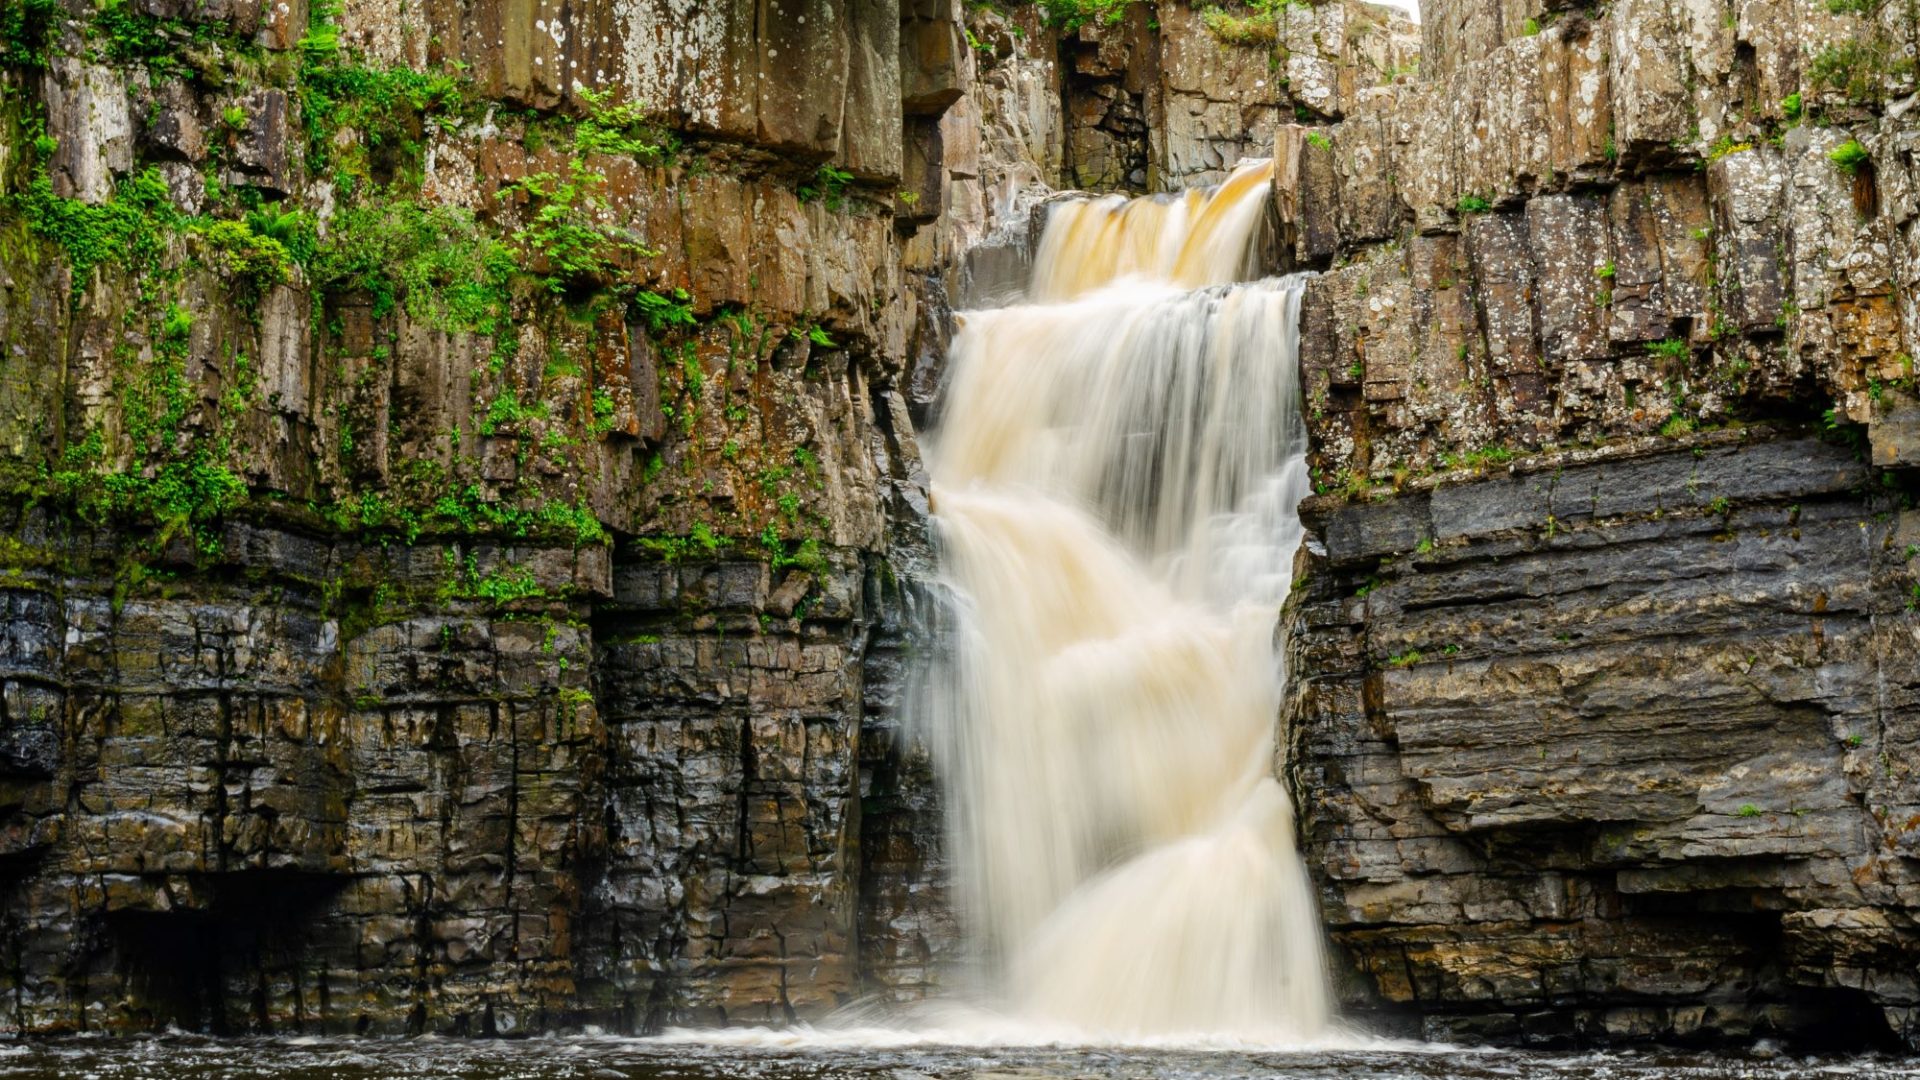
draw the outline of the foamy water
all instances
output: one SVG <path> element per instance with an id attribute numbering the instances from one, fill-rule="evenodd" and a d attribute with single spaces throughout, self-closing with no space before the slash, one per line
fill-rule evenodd
<path id="1" fill-rule="evenodd" d="M 1320 927 L 1293 835 L 1293 808 L 1275 776 L 1274 734 L 1283 680 L 1273 632 L 1301 533 L 1295 506 L 1307 490 L 1297 376 L 1298 279 L 1247 282 L 1265 212 L 1271 165 L 1243 164 L 1219 188 L 1160 199 L 1099 199 L 1055 207 L 1040 243 L 1031 303 L 964 315 L 952 347 L 942 424 L 927 446 L 945 586 L 955 599 L 953 656 L 942 657 L 914 718 L 931 740 L 951 819 L 955 893 L 999 1031 L 1017 1042 L 1130 1045 L 1314 1045 L 1331 1031 Z M 969 1028 L 958 1043 L 1003 1037 Z"/>
<path id="2" fill-rule="evenodd" d="M 1920 1066 L 1884 1058 L 1729 1057 L 1677 1052 L 1552 1054 L 1503 1051 L 1462 1052 L 1449 1048 L 1258 1051 L 1227 1047 L 1114 1049 L 1070 1046 L 951 1046 L 920 1042 L 853 1046 L 834 1036 L 801 1028 L 785 1034 L 786 1044 L 748 1042 L 749 1032 L 704 1032 L 664 1040 L 598 1036 L 546 1037 L 522 1040 L 294 1038 L 213 1039 L 193 1036 L 127 1039 L 86 1038 L 0 1045 L 0 1080 L 389 1080 L 397 1075 L 416 1080 L 922 1080 L 1082 1080 L 1091 1076 L 1119 1080 L 1709 1080 L 1789 1080 L 1810 1077 L 1861 1077 L 1870 1080 L 1909 1080 L 1920 1075 Z"/>

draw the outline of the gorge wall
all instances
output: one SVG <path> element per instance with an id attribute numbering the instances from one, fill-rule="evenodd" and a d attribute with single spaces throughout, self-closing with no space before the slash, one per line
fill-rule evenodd
<path id="1" fill-rule="evenodd" d="M 1914 491 L 1915 219 L 1912 126 L 1914 11 L 1904 4 L 1802 3 L 1428 4 L 1421 78 L 1370 91 L 1333 127 L 1279 133 L 1282 234 L 1295 262 L 1325 268 L 1305 300 L 1303 357 L 1318 495 L 1302 509 L 1315 535 L 1291 609 L 1290 767 L 1347 1001 L 1363 1014 L 1418 1016 L 1429 1035 L 1518 1041 L 1739 1040 L 1782 1034 L 1847 1046 L 1913 1044 L 1917 1034 L 1914 741 L 1920 730 Z"/>
<path id="2" fill-rule="evenodd" d="M 862 721 L 871 628 L 901 590 L 883 555 L 915 522 L 911 342 L 934 324 L 918 308 L 960 231 L 915 208 L 907 169 L 946 176 L 932 133 L 970 75 L 955 5 L 810 4 L 804 17 L 745 4 L 225 4 L 27 0 L 5 8 L 0 418 L 6 479 L 3 1027 L 34 1032 L 179 1026 L 240 1030 L 511 1033 L 585 1023 L 638 1031 L 670 1021 L 774 1022 L 827 1011 L 855 994 Z"/>
<path id="3" fill-rule="evenodd" d="M 1322 271 L 1306 295 L 1302 346 L 1318 496 L 1291 627 L 1290 773 L 1349 1011 L 1460 1038 L 1712 1039 L 1829 1029 L 1853 1040 L 1915 1038 L 1915 619 L 1911 607 L 1915 218 L 1911 125 L 1914 19 L 1900 3 L 1631 1 L 1592 11 L 1464 0 L 1427 5 L 1424 29 L 1369 5 L 961 5 L 955 0 L 506 2 L 7 0 L 0 7 L 0 605 L 0 1028 L 17 1033 L 146 1028 L 507 1035 L 591 1023 L 613 1030 L 816 1018 L 867 992 L 902 1001 L 938 992 L 959 958 L 931 766 L 898 715 L 915 654 L 938 636 L 916 431 L 935 420 L 949 309 L 995 302 L 1017 285 L 1048 189 L 1155 191 L 1215 180 L 1241 155 L 1277 156 L 1273 264 Z"/>

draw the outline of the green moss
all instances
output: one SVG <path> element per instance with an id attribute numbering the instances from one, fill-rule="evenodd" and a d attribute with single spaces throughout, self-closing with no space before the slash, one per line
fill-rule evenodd
<path id="1" fill-rule="evenodd" d="M 217 521 L 249 503 L 251 495 L 235 465 L 238 422 L 257 396 L 248 356 L 188 358 L 189 348 L 215 350 L 234 335 L 196 327 L 180 286 L 196 263 L 226 279 L 243 313 L 277 284 L 303 276 L 321 313 L 342 293 L 366 297 L 376 321 L 402 310 L 414 323 L 493 339 L 495 372 L 520 348 L 514 322 L 556 311 L 539 293 L 592 285 L 591 308 L 625 304 L 630 317 L 665 335 L 698 325 L 686 291 L 642 292 L 612 279 L 630 258 L 652 254 L 636 235 L 597 224 L 607 206 L 604 180 L 589 160 L 609 155 L 664 165 L 679 151 L 672 139 L 647 121 L 643 108 L 586 93 L 583 117 L 531 119 L 551 139 L 570 138 L 574 154 L 562 179 L 523 185 L 510 193 L 528 202 L 522 229 L 506 236 L 465 208 L 422 205 L 418 182 L 428 128 L 474 119 L 478 109 L 463 71 L 422 72 L 364 66 L 339 45 L 337 2 L 318 2 L 295 69 L 210 26 L 153 19 L 134 10 L 135 0 L 110 0 L 86 29 L 89 54 L 166 73 L 218 76 L 227 85 L 289 85 L 299 99 L 309 171 L 334 178 L 336 203 L 323 235 L 313 216 L 293 203 L 265 202 L 254 188 L 211 184 L 208 217 L 179 211 L 156 169 L 135 171 L 101 205 L 57 197 L 45 164 L 56 148 L 30 106 L 10 110 L 17 179 L 5 201 L 30 260 L 56 251 L 72 270 L 76 303 L 105 267 L 134 283 L 112 363 L 119 423 L 68 434 L 52 465 L 22 479 L 22 490 L 51 494 L 85 518 L 145 522 L 163 537 L 189 528 L 205 550 L 218 542 Z M 456 487 L 445 465 L 423 460 L 397 464 L 386 489 L 355 491 L 345 480 L 311 509 L 343 531 L 413 540 L 424 534 L 570 537 L 579 544 L 607 542 L 607 532 L 590 508 L 529 495 L 493 497 L 474 484 Z M 585 386 L 569 405 L 542 400 L 531 386 L 477 398 L 487 405 L 476 426 L 485 434 L 526 436 L 518 452 L 553 454 L 612 431 L 618 407 L 609 388 Z M 49 28 L 60 16 L 54 0 L 0 0 L 0 64 L 44 64 Z M 333 402 L 343 456 L 366 444 L 369 419 Z M 562 355 L 549 363 L 558 377 L 582 375 L 585 365 Z M 524 420 L 559 418 L 569 424 L 524 431 Z M 250 122 L 237 108 L 219 118 L 233 130 Z M 814 342 L 830 346 L 833 340 L 815 327 Z"/>
<path id="2" fill-rule="evenodd" d="M 1088 24 L 1112 25 L 1124 20 L 1127 9 L 1138 0 L 1039 0 L 1046 24 L 1071 31 L 1077 30 Z"/>
<path id="3" fill-rule="evenodd" d="M 193 230 L 205 240 L 215 257 L 217 266 L 235 285 L 243 299 L 255 300 L 269 287 L 287 280 L 294 260 L 288 250 L 279 240 L 255 232 L 247 221 L 220 220 L 194 223 Z"/>
<path id="4" fill-rule="evenodd" d="M 371 67 L 352 62 L 338 44 L 339 0 L 318 0 L 311 6 L 308 32 L 303 39 L 296 91 L 305 128 L 307 167 L 315 174 L 333 173 L 336 183 L 349 192 L 373 178 L 375 156 L 394 159 L 399 166 L 417 171 L 421 152 L 418 136 L 427 123 L 457 117 L 470 107 L 458 72 Z M 342 129 L 351 129 L 359 138 L 342 141 L 335 138 Z"/>
<path id="5" fill-rule="evenodd" d="M 1440 469 L 1466 468 L 1478 470 L 1511 462 L 1515 456 L 1511 450 L 1501 446 L 1487 446 L 1457 453 L 1442 453 L 1436 457 L 1435 462 Z"/>
<path id="6" fill-rule="evenodd" d="M 47 44 L 50 33 L 61 12 L 58 0 L 3 0 L 0 4 L 0 65 L 38 69 L 47 64 Z"/>
<path id="7" fill-rule="evenodd" d="M 213 21 L 190 21 L 153 16 L 137 10 L 130 0 L 102 0 L 90 27 L 89 35 L 94 45 L 109 61 L 122 66 L 138 64 L 160 74 L 177 76 L 192 73 L 203 60 L 204 48 L 222 35 L 222 28 Z M 229 38 L 222 44 L 232 50 L 252 52 L 257 50 Z"/>
<path id="8" fill-rule="evenodd" d="M 32 177 L 26 188 L 9 199 L 34 233 L 59 245 L 73 271 L 73 302 L 79 302 L 97 265 L 115 263 L 136 272 L 148 271 L 157 266 L 172 232 L 182 220 L 158 171 L 149 167 L 123 179 L 112 197 L 98 205 L 55 195 L 51 179 L 43 170 Z"/>
<path id="9" fill-rule="evenodd" d="M 1202 11 L 1203 24 L 1212 35 L 1223 42 L 1244 45 L 1272 44 L 1278 40 L 1278 14 L 1286 5 L 1285 0 L 1253 0 L 1248 14 L 1243 15 L 1230 13 L 1217 6 L 1210 6 Z"/>
<path id="10" fill-rule="evenodd" d="M 224 365 L 225 385 L 217 400 L 207 401 L 185 373 L 195 318 L 186 309 L 169 301 L 144 320 L 149 347 L 143 352 L 130 342 L 115 355 L 115 392 L 121 406 L 122 449 L 111 455 L 98 428 L 66 446 L 59 463 L 46 477 L 47 488 L 84 520 L 100 523 L 118 519 L 153 525 L 158 543 L 183 532 L 189 534 L 204 554 L 219 552 L 218 521 L 248 500 L 248 484 L 230 465 L 234 437 L 240 420 L 257 396 L 257 381 L 251 360 L 243 353 L 230 353 Z"/>
<path id="11" fill-rule="evenodd" d="M 1861 166 L 1870 163 L 1871 156 L 1864 146 L 1855 139 L 1850 139 L 1827 154 L 1829 159 L 1839 169 L 1851 175 L 1857 173 Z"/>
<path id="12" fill-rule="evenodd" d="M 816 581 L 825 582 L 831 572 L 819 541 L 813 538 L 794 540 L 782 538 L 774 524 L 767 524 L 760 533 L 759 540 L 763 555 L 768 561 L 771 570 L 776 574 L 790 568 L 797 568 L 811 575 Z"/>
<path id="13" fill-rule="evenodd" d="M 510 564 L 501 565 L 484 573 L 479 572 L 476 555 L 469 553 L 463 563 L 450 548 L 444 554 L 448 575 L 438 593 L 438 600 L 481 600 L 499 607 L 526 599 L 544 598 L 549 594 L 538 582 L 530 569 Z"/>
<path id="14" fill-rule="evenodd" d="M 353 493 L 313 510 L 340 531 L 361 533 L 373 539 L 386 534 L 412 544 L 427 535 L 463 537 L 481 535 L 569 540 L 579 546 L 607 543 L 610 537 L 596 515 L 583 502 L 571 504 L 548 500 L 529 506 L 489 499 L 477 483 L 435 492 L 430 479 L 409 494 L 373 491 Z"/>
<path id="15" fill-rule="evenodd" d="M 680 561 L 697 558 L 713 558 L 732 545 L 731 539 L 717 534 L 706 523 L 696 522 L 684 536 L 642 536 L 635 541 L 642 550 L 667 561 Z"/>
<path id="16" fill-rule="evenodd" d="M 1456 206 L 1457 212 L 1462 216 L 1489 212 L 1492 208 L 1491 202 L 1477 195 L 1470 194 L 1461 197 Z"/>
<path id="17" fill-rule="evenodd" d="M 310 282 L 320 290 L 361 292 L 371 297 L 373 318 L 384 318 L 403 302 L 409 317 L 443 330 L 493 335 L 503 332 L 511 318 L 511 279 L 519 267 L 513 251 L 480 225 L 471 211 L 459 207 L 425 206 L 411 199 L 395 198 L 340 209 L 332 218 L 327 236 L 307 259 Z"/>

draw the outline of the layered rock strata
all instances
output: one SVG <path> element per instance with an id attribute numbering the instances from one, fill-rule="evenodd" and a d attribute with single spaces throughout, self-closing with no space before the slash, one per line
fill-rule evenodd
<path id="1" fill-rule="evenodd" d="M 4 296 L 0 296 L 0 471 L 5 477 L 4 857 L 5 1029 L 24 1033 L 182 1026 L 224 1031 L 514 1034 L 589 1023 L 634 1032 L 673 1022 L 779 1022 L 828 1012 L 860 991 L 862 723 L 886 721 L 863 676 L 871 630 L 901 590 L 885 554 L 918 528 L 911 343 L 939 333 L 941 280 L 965 236 L 991 227 L 978 152 L 928 137 L 974 81 L 957 4 L 813 4 L 801 19 L 754 4 L 307 6 L 28 3 L 5 9 Z"/>
<path id="2" fill-rule="evenodd" d="M 1419 1016 L 1427 1034 L 1480 1041 L 1733 1040 L 1789 1035 L 1847 1046 L 1915 1037 L 1916 788 L 1912 771 L 1920 629 L 1908 596 L 1920 519 L 1880 486 L 1852 448 L 1798 438 L 1715 434 L 1675 447 L 1662 440 L 1538 460 L 1499 476 L 1445 474 L 1384 502 L 1344 506 L 1323 498 L 1308 517 L 1326 545 L 1292 614 L 1292 774 L 1350 1002 Z"/>
<path id="3" fill-rule="evenodd" d="M 1304 509 L 1313 531 L 1292 626 L 1291 768 L 1347 999 L 1357 1009 L 1450 1037 L 1534 1042 L 1721 1041 L 1781 1035 L 1848 1045 L 1915 1043 L 1913 789 L 1903 758 L 1916 735 L 1913 495 L 1912 243 L 1909 21 L 1888 5 L 1614 5 L 1582 11 L 1461 1 L 1426 5 L 1424 76 L 1366 92 L 1338 125 L 1280 132 L 1277 202 L 1292 265 L 1322 268 L 1303 305 L 1303 368 L 1318 496 Z"/>

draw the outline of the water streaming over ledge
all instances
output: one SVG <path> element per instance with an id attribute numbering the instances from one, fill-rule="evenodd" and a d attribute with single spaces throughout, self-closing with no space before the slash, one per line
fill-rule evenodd
<path id="1" fill-rule="evenodd" d="M 1329 1011 L 1317 916 L 1293 836 L 1290 800 L 1274 777 L 1274 733 L 1283 679 L 1273 633 L 1301 533 L 1295 506 L 1308 489 L 1297 387 L 1298 279 L 1248 282 L 1271 177 L 1270 163 L 1244 163 L 1219 188 L 1160 199 L 1102 199 L 1057 206 L 1040 241 L 1030 304 L 966 315 L 952 348 L 944 420 L 929 450 L 945 577 L 958 605 L 954 652 L 931 681 L 924 714 L 949 801 L 961 909 L 1001 1007 L 1024 1024 L 1091 1039 L 1221 1038 L 1269 1044 L 1313 1039 L 1327 1026 Z"/>

